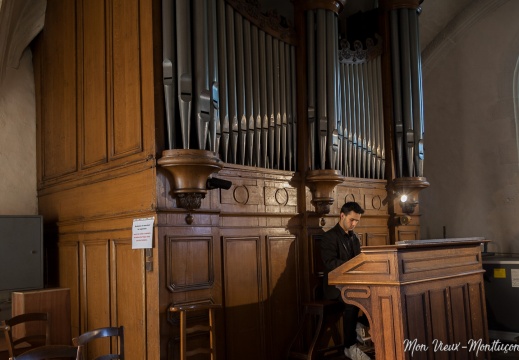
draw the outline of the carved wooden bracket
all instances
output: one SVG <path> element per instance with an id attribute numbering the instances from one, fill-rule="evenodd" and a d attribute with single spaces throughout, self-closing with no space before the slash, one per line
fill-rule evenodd
<path id="1" fill-rule="evenodd" d="M 307 172 L 306 178 L 306 182 L 312 193 L 312 204 L 314 205 L 316 213 L 320 216 L 324 216 L 330 212 L 330 207 L 333 203 L 334 199 L 332 193 L 336 186 L 344 181 L 345 177 L 341 175 L 339 170 L 313 170 Z"/>
<path id="2" fill-rule="evenodd" d="M 173 177 L 173 181 L 171 185 L 178 207 L 183 208 L 189 211 L 200 208 L 202 200 L 207 192 L 207 181 L 210 175 L 217 172 L 223 168 L 223 163 L 217 155 L 213 152 L 205 150 L 187 149 L 173 149 L 163 151 L 162 158 L 158 159 L 157 163 L 170 173 Z M 189 213 L 186 219 L 187 224 L 192 224 L 193 218 Z"/>
<path id="3" fill-rule="evenodd" d="M 393 179 L 392 186 L 393 192 L 395 196 L 399 198 L 404 194 L 407 198 L 406 202 L 400 201 L 399 202 L 403 212 L 410 215 L 414 212 L 416 205 L 418 205 L 418 194 L 421 190 L 426 188 L 430 185 L 427 181 L 425 177 L 404 177 Z"/>

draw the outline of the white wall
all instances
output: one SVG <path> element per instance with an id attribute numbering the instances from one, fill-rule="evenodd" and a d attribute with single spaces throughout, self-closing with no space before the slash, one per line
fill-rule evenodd
<path id="1" fill-rule="evenodd" d="M 442 238 L 444 225 L 447 237 L 463 237 L 482 236 L 493 241 L 489 246 L 489 250 L 501 253 L 519 253 L 519 176 L 517 127 L 514 110 L 514 84 L 514 72 L 519 55 L 519 0 L 477 1 L 439 35 L 433 48 L 425 49 L 423 60 L 424 111 L 425 117 L 425 175 L 431 185 L 421 193 L 420 209 L 422 214 L 422 238 Z"/>
<path id="2" fill-rule="evenodd" d="M 35 96 L 31 50 L 26 50 L 22 56 L 18 69 L 7 67 L 4 79 L 0 84 L 0 215 L 36 215 L 38 211 L 36 184 L 36 129 Z"/>

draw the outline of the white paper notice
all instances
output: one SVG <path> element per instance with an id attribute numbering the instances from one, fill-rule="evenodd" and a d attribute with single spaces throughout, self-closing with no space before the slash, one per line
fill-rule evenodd
<path id="1" fill-rule="evenodd" d="M 153 240 L 153 232 L 154 218 L 152 217 L 150 218 L 134 219 L 132 229 L 132 249 L 139 249 L 152 248 Z"/>

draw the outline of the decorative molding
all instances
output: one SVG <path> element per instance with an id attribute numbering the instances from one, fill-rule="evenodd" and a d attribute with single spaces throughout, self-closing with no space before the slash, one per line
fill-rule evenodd
<path id="1" fill-rule="evenodd" d="M 244 17 L 262 30 L 271 35 L 288 43 L 295 45 L 297 44 L 297 35 L 291 23 L 283 16 L 279 15 L 275 9 L 261 13 L 260 0 L 227 0 L 225 1 Z"/>
<path id="2" fill-rule="evenodd" d="M 381 55 L 383 51 L 382 44 L 382 38 L 379 34 L 375 34 L 375 41 L 371 38 L 366 38 L 366 48 L 364 48 L 362 42 L 359 40 L 354 41 L 352 50 L 350 44 L 345 38 L 340 41 L 339 56 L 339 61 L 342 63 L 357 64 L 366 62 L 374 59 Z"/>
<path id="3" fill-rule="evenodd" d="M 291 0 L 295 3 L 296 1 L 300 7 L 301 6 L 306 11 L 310 10 L 314 10 L 321 9 L 332 11 L 337 14 L 341 14 L 347 4 L 347 0 Z"/>

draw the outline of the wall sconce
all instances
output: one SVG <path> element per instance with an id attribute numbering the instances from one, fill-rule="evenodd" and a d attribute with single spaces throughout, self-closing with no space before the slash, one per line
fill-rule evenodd
<path id="1" fill-rule="evenodd" d="M 187 149 L 174 149 L 163 151 L 162 157 L 156 162 L 171 174 L 173 178 L 171 186 L 178 207 L 186 209 L 188 212 L 186 219 L 186 224 L 192 224 L 193 218 L 190 212 L 201 207 L 201 201 L 205 196 L 208 190 L 219 188 L 229 188 L 233 184 L 229 181 L 209 177 L 214 173 L 216 173 L 223 168 L 223 163 L 217 155 L 213 152 L 205 150 Z"/>
<path id="2" fill-rule="evenodd" d="M 392 183 L 393 194 L 395 199 L 398 199 L 400 205 L 403 213 L 410 215 L 414 213 L 415 209 L 418 204 L 418 194 L 422 189 L 427 188 L 429 184 L 424 177 L 405 177 L 403 178 L 395 178 Z"/>
<path id="3" fill-rule="evenodd" d="M 330 212 L 330 208 L 334 201 L 332 194 L 333 191 L 336 186 L 344 181 L 345 177 L 341 175 L 339 170 L 313 170 L 307 172 L 306 179 L 307 185 L 311 191 L 312 195 L 311 203 L 315 207 L 315 211 L 321 218 L 321 227 L 326 224 L 324 216 Z"/>

